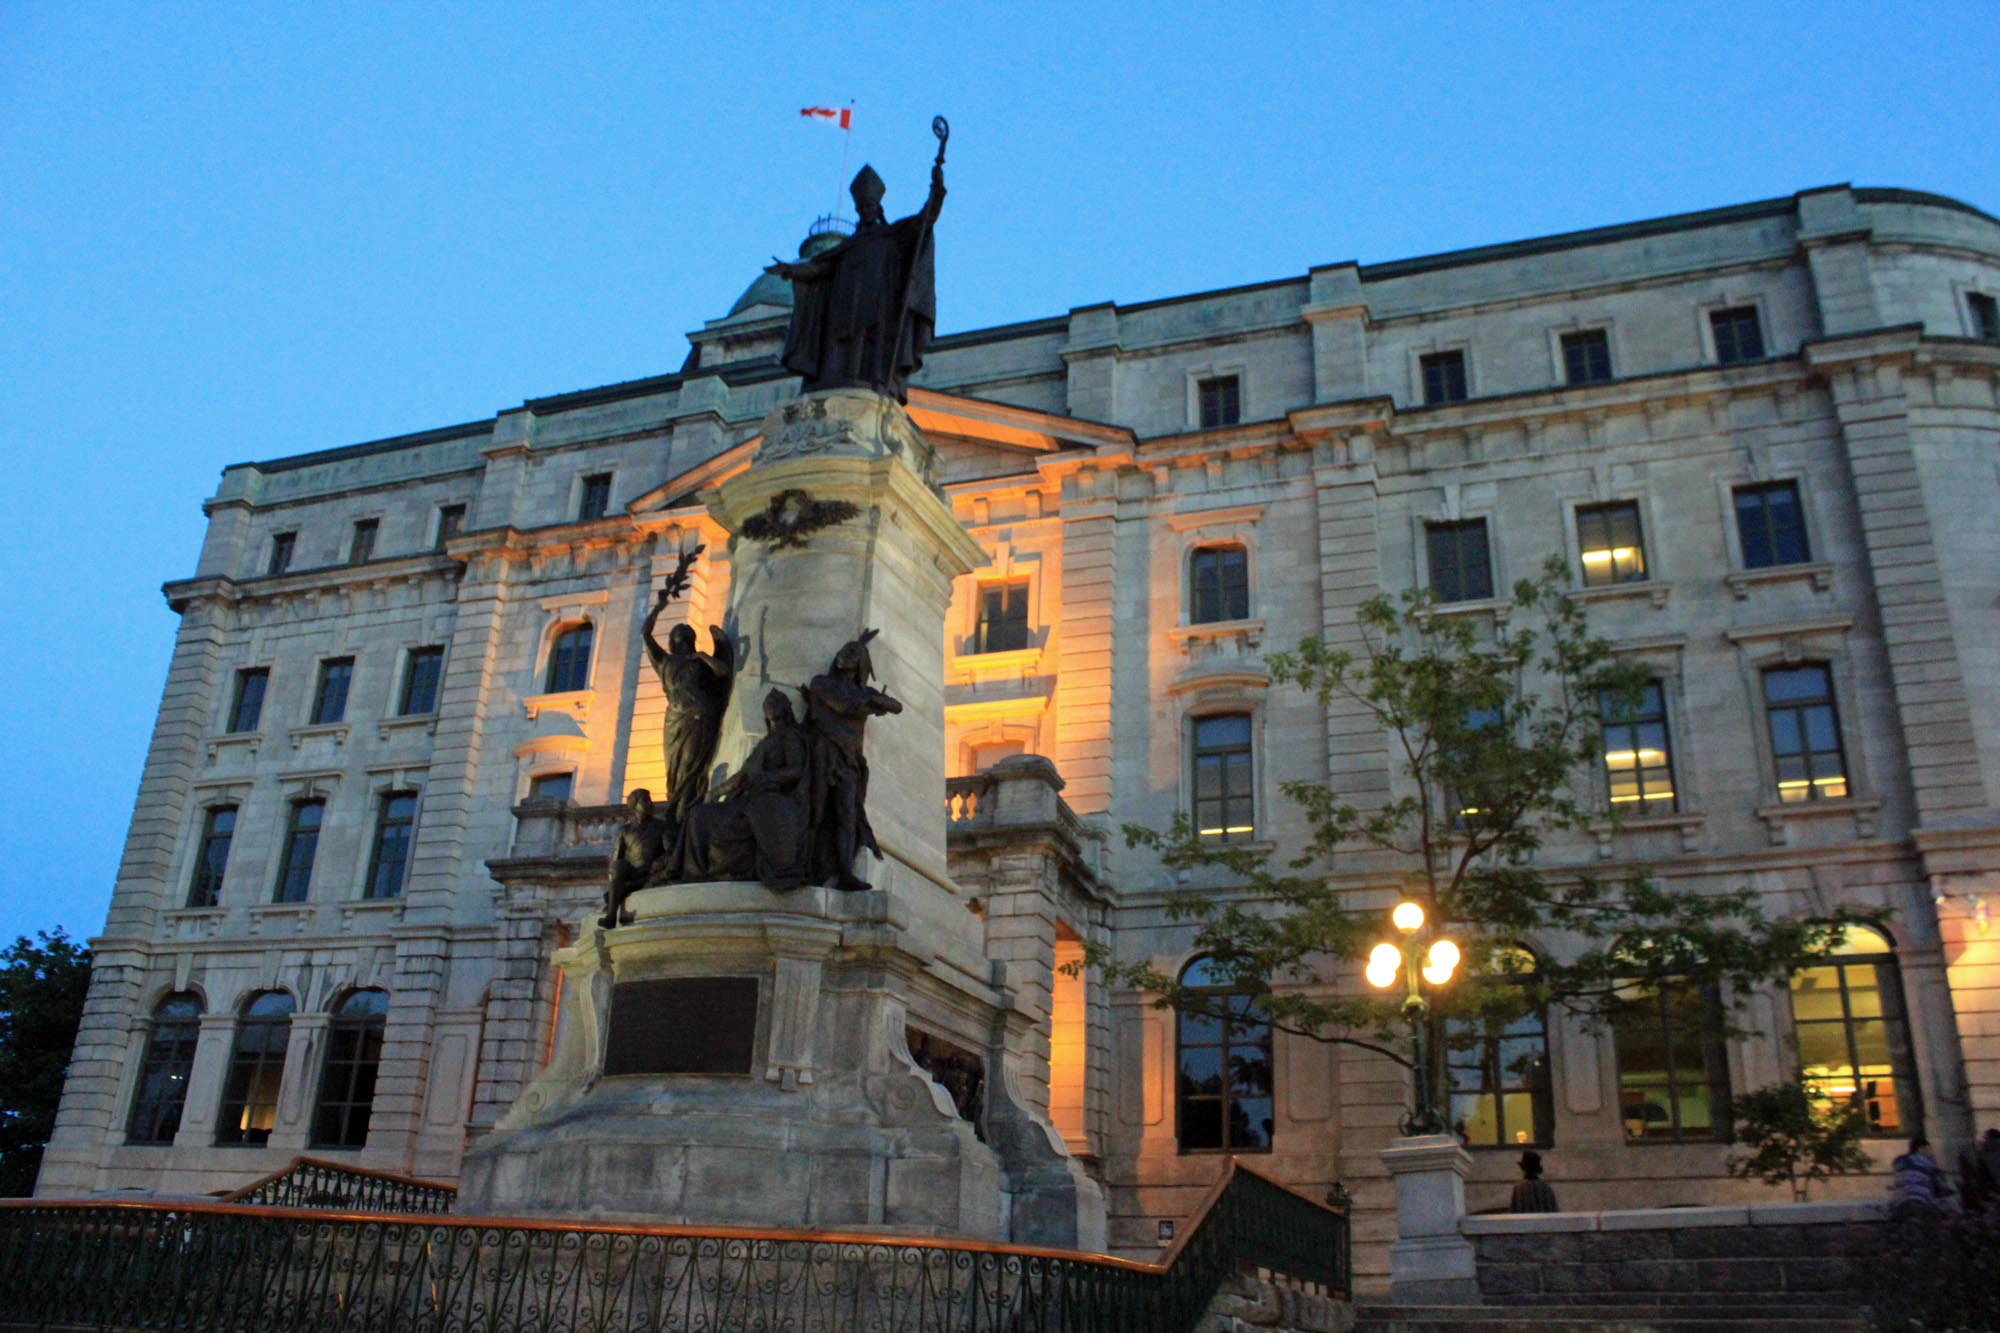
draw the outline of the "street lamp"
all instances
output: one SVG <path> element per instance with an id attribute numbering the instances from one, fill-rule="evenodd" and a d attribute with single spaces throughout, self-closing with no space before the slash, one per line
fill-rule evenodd
<path id="1" fill-rule="evenodd" d="M 1445 1121 L 1432 1103 L 1429 1059 L 1426 1047 L 1429 1007 L 1421 983 L 1428 982 L 1434 987 L 1448 983 L 1462 956 L 1456 943 L 1442 937 L 1423 945 L 1425 914 L 1421 904 L 1407 899 L 1394 907 L 1390 919 L 1402 939 L 1375 944 L 1364 972 L 1368 983 L 1380 990 L 1395 986 L 1400 973 L 1407 979 L 1407 993 L 1401 1008 L 1410 1026 L 1414 1080 L 1414 1110 L 1401 1124 L 1405 1136 L 1445 1133 Z"/>

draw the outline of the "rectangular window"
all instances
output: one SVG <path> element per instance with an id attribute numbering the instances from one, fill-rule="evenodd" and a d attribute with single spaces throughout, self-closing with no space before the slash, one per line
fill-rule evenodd
<path id="1" fill-rule="evenodd" d="M 343 720 L 353 672 L 354 659 L 349 657 L 324 660 L 321 664 L 310 720 L 311 726 L 338 723 Z"/>
<path id="2" fill-rule="evenodd" d="M 1727 365 L 1760 359 L 1766 354 L 1757 309 L 1753 306 L 1741 306 L 1710 311 L 1709 316 L 1718 364 Z"/>
<path id="3" fill-rule="evenodd" d="M 1468 396 L 1468 384 L 1465 355 L 1461 349 L 1421 356 L 1419 361 L 1423 388 L 1423 401 L 1427 404 L 1438 404 L 1465 400 Z"/>
<path id="4" fill-rule="evenodd" d="M 294 558 L 297 536 L 296 532 L 281 532 L 273 535 L 267 567 L 267 573 L 273 575 L 282 574 L 288 571 Z"/>
<path id="5" fill-rule="evenodd" d="M 233 805 L 210 808 L 206 814 L 187 903 L 192 909 L 217 906 L 232 841 L 237 809 Z"/>
<path id="6" fill-rule="evenodd" d="M 1193 722 L 1193 817 L 1201 839 L 1206 842 L 1244 842 L 1255 835 L 1252 766 L 1251 721 L 1249 714 L 1230 714 L 1197 718 Z"/>
<path id="7" fill-rule="evenodd" d="M 568 773 L 538 775 L 532 778 L 525 800 L 530 803 L 543 802 L 555 803 L 570 800 L 573 789 L 573 775 Z"/>
<path id="8" fill-rule="evenodd" d="M 266 667 L 238 671 L 227 730 L 232 733 L 253 732 L 257 730 L 261 719 L 261 712 L 270 674 Z"/>
<path id="9" fill-rule="evenodd" d="M 415 793 L 402 792 L 386 794 L 381 801 L 364 897 L 371 899 L 389 899 L 399 897 L 403 889 L 409 859 L 418 799 Z"/>
<path id="10" fill-rule="evenodd" d="M 1808 562 L 1810 555 L 1797 483 L 1783 481 L 1736 488 L 1734 492 L 1734 504 L 1744 567 L 1749 570 Z"/>
<path id="11" fill-rule="evenodd" d="M 1510 1021 L 1497 1014 L 1449 1019 L 1444 1030 L 1452 1128 L 1468 1146 L 1549 1146 L 1553 1140 L 1553 1114 L 1545 1017 L 1540 1009 L 1533 1008 Z"/>
<path id="12" fill-rule="evenodd" d="M 433 548 L 440 551 L 444 550 L 448 542 L 462 531 L 468 508 L 463 504 L 442 505 L 438 510 L 436 534 Z"/>
<path id="13" fill-rule="evenodd" d="M 1440 602 L 1446 603 L 1487 599 L 1493 597 L 1493 580 L 1485 519 L 1428 524 L 1426 530 L 1430 588 Z"/>
<path id="14" fill-rule="evenodd" d="M 373 558 L 380 523 L 372 518 L 354 522 L 348 556 L 349 563 L 356 564 L 363 563 Z"/>
<path id="15" fill-rule="evenodd" d="M 578 517 L 582 520 L 598 519 L 608 512 L 611 491 L 612 473 L 600 473 L 583 477 Z"/>
<path id="16" fill-rule="evenodd" d="M 1576 518 L 1584 586 L 1601 586 L 1645 580 L 1646 574 L 1638 505 L 1633 500 L 1578 508 Z"/>
<path id="17" fill-rule="evenodd" d="M 1608 381 L 1613 377 L 1607 331 L 1599 329 L 1566 334 L 1560 338 L 1566 384 L 1578 385 Z"/>
<path id="18" fill-rule="evenodd" d="M 1709 989 L 1671 980 L 1661 985 L 1637 980 L 1621 987 L 1613 1002 L 1611 1024 L 1617 1061 L 1622 1118 L 1629 1141 L 1666 1141 L 1726 1138 L 1730 1131 L 1727 1109 L 1729 1089 L 1719 998 Z"/>
<path id="19" fill-rule="evenodd" d="M 1767 669 L 1763 674 L 1765 707 L 1781 803 L 1795 803 L 1819 799 L 1839 799 L 1848 796 L 1843 750 L 1828 667 L 1821 665 Z"/>
<path id="20" fill-rule="evenodd" d="M 292 803 L 273 901 L 280 903 L 297 903 L 306 901 L 316 855 L 318 837 L 323 821 L 325 804 L 323 800 L 311 799 Z"/>
<path id="21" fill-rule="evenodd" d="M 436 711 L 444 650 L 440 645 L 411 650 L 406 659 L 398 710 L 400 716 L 425 715 Z"/>
<path id="22" fill-rule="evenodd" d="M 1966 298 L 1974 337 L 1987 341 L 2000 342 L 2000 301 L 1991 295 L 1983 293 L 1969 293 Z"/>
<path id="23" fill-rule="evenodd" d="M 1197 386 L 1199 405 L 1200 425 L 1204 430 L 1236 424 L 1240 421 L 1240 381 L 1236 375 L 1199 380 Z"/>
<path id="24" fill-rule="evenodd" d="M 981 586 L 979 616 L 975 634 L 974 653 L 986 653 L 1017 651 L 1029 648 L 1028 585 L 1026 581 Z"/>
<path id="25" fill-rule="evenodd" d="M 1247 568 L 1247 551 L 1240 544 L 1197 547 L 1190 557 L 1189 623 L 1200 624 L 1246 619 L 1249 615 Z"/>
<path id="26" fill-rule="evenodd" d="M 1657 680 L 1645 684 L 1636 703 L 1621 708 L 1609 693 L 1599 695 L 1604 747 L 1603 757 L 1610 805 L 1614 811 L 1629 814 L 1672 813 L 1677 807 L 1671 753 L 1662 686 Z"/>

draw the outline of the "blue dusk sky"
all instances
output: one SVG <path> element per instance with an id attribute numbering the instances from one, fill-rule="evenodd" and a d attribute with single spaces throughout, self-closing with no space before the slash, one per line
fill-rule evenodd
<path id="1" fill-rule="evenodd" d="M 686 355 L 685 332 L 723 313 L 773 253 L 791 255 L 807 224 L 841 199 L 841 133 L 799 117 L 802 105 L 854 103 L 850 172 L 869 160 L 887 180 L 892 215 L 922 199 L 934 113 L 953 123 L 938 270 L 941 333 L 1303 273 L 1320 262 L 1385 260 L 1783 195 L 1836 182 L 1933 190 L 2000 213 L 2000 147 L 1993 130 L 2000 3 L 911 5 L 121 4 L 0 0 L 0 383 L 6 387 L 1 698 L 13 746 L 0 773 L 0 939 L 59 924 L 80 937 L 101 931 L 176 627 L 158 585 L 191 572 L 220 467 L 477 419 L 532 397 L 672 371 Z"/>

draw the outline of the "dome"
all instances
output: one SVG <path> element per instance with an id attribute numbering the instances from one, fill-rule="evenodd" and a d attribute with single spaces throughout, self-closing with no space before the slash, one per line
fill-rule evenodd
<path id="1" fill-rule="evenodd" d="M 771 306 L 789 310 L 795 305 L 790 281 L 765 272 L 759 275 L 732 306 L 727 317 L 732 317 L 758 306 Z M 851 230 L 851 224 L 835 215 L 825 215 L 816 220 L 797 249 L 800 259 L 810 258 L 838 245 Z"/>

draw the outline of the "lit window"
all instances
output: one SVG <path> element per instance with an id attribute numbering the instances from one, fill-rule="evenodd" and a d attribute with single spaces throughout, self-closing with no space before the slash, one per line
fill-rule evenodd
<path id="1" fill-rule="evenodd" d="M 532 778 L 525 800 L 531 803 L 548 803 L 563 802 L 570 799 L 573 791 L 573 775 L 569 773 L 540 774 Z"/>
<path id="2" fill-rule="evenodd" d="M 578 518 L 584 520 L 603 518 L 608 511 L 611 491 L 612 473 L 602 473 L 585 476 L 582 481 Z"/>
<path id="3" fill-rule="evenodd" d="M 1744 568 L 1753 569 L 1804 563 L 1810 558 L 1798 488 L 1795 482 L 1784 481 L 1737 488 L 1734 492 L 1734 504 Z"/>
<path id="4" fill-rule="evenodd" d="M 1612 1004 L 1611 1023 L 1618 1068 L 1621 1112 L 1628 1141 L 1725 1139 L 1731 1131 L 1726 1112 L 1729 1093 L 1721 1007 L 1715 990 L 1670 979 L 1663 983 L 1636 981 L 1622 985 Z"/>
<path id="5" fill-rule="evenodd" d="M 1240 421 L 1240 380 L 1235 376 L 1201 379 L 1197 385 L 1201 429 L 1211 429 L 1236 424 Z"/>
<path id="6" fill-rule="evenodd" d="M 1577 385 L 1607 381 L 1613 377 L 1607 331 L 1598 329 L 1562 335 L 1560 340 L 1566 384 Z"/>
<path id="7" fill-rule="evenodd" d="M 321 663 L 310 721 L 314 726 L 342 722 L 353 673 L 354 658 L 327 659 Z"/>
<path id="8" fill-rule="evenodd" d="M 269 670 L 264 667 L 238 671 L 227 731 L 233 733 L 257 731 L 261 717 L 261 710 L 269 680 Z"/>
<path id="9" fill-rule="evenodd" d="M 1760 359 L 1766 354 L 1757 309 L 1751 305 L 1710 311 L 1709 318 L 1718 363 L 1725 365 Z"/>
<path id="10" fill-rule="evenodd" d="M 291 997 L 283 992 L 265 992 L 251 999 L 239 1021 L 225 1079 L 215 1141 L 217 1145 L 260 1146 L 267 1143 L 274 1128 L 294 1006 Z"/>
<path id="11" fill-rule="evenodd" d="M 267 568 L 267 574 L 275 575 L 287 572 L 291 566 L 296 548 L 296 532 L 283 532 L 273 534 Z"/>
<path id="12" fill-rule="evenodd" d="M 1646 579 L 1646 570 L 1637 503 L 1632 500 L 1578 508 L 1576 518 L 1582 569 L 1582 581 L 1585 586 L 1603 586 Z"/>
<path id="13" fill-rule="evenodd" d="M 236 806 L 211 807 L 206 813 L 187 905 L 195 908 L 212 907 L 217 905 L 232 841 L 237 812 Z"/>
<path id="14" fill-rule="evenodd" d="M 1493 580 L 1485 519 L 1473 519 L 1464 521 L 1427 524 L 1426 532 L 1430 587 L 1438 601 L 1447 603 L 1492 598 Z"/>
<path id="15" fill-rule="evenodd" d="M 349 563 L 358 564 L 373 559 L 379 527 L 378 520 L 367 519 L 354 522 L 349 549 Z"/>
<path id="16" fill-rule="evenodd" d="M 1974 337 L 1987 341 L 2000 342 L 2000 301 L 1991 295 L 1983 293 L 1967 293 L 1967 305 Z"/>
<path id="17" fill-rule="evenodd" d="M 1182 1153 L 1205 1151 L 1267 1151 L 1272 1147 L 1274 1094 L 1270 1027 L 1249 996 L 1222 983 L 1205 957 L 1190 963 L 1180 977 L 1184 987 L 1199 988 L 1197 1000 L 1214 1014 L 1179 1013 L 1176 1018 L 1178 1143 Z"/>
<path id="18" fill-rule="evenodd" d="M 127 1126 L 126 1142 L 137 1144 L 171 1144 L 180 1126 L 200 1031 L 201 1004 L 198 998 L 188 992 L 165 996 L 155 1008 Z"/>
<path id="19" fill-rule="evenodd" d="M 418 800 L 416 793 L 401 792 L 386 794 L 381 800 L 364 897 L 372 899 L 398 898 L 402 893 L 409 860 Z"/>
<path id="20" fill-rule="evenodd" d="M 1249 616 L 1247 552 L 1240 544 L 1197 547 L 1190 556 L 1190 622 L 1197 624 L 1245 619 Z"/>
<path id="21" fill-rule="evenodd" d="M 1003 583 L 982 585 L 980 589 L 979 617 L 975 633 L 973 653 L 991 653 L 1023 650 L 1029 646 L 1028 585 L 1025 580 Z"/>
<path id="22" fill-rule="evenodd" d="M 587 622 L 570 627 L 558 635 L 551 648 L 545 688 L 547 693 L 557 693 L 579 691 L 588 688 L 590 660 L 594 635 L 593 626 Z"/>
<path id="23" fill-rule="evenodd" d="M 1545 1012 L 1537 1005 L 1510 1019 L 1491 1014 L 1449 1019 L 1445 1026 L 1452 1131 L 1470 1146 L 1549 1145 L 1553 1140 L 1553 1118 Z M 1507 950 L 1507 971 L 1518 974 L 1525 996 L 1535 961 L 1525 950 Z"/>
<path id="24" fill-rule="evenodd" d="M 328 1027 L 326 1054 L 312 1126 L 311 1145 L 316 1148 L 362 1148 L 366 1143 L 376 1081 L 380 1063 L 389 997 L 384 990 L 370 989 L 351 992 L 338 1007 Z"/>
<path id="25" fill-rule="evenodd" d="M 1423 401 L 1427 404 L 1439 404 L 1465 400 L 1468 396 L 1468 384 L 1465 355 L 1461 349 L 1421 356 L 1419 360 L 1423 391 Z"/>
<path id="26" fill-rule="evenodd" d="M 1859 1105 L 1870 1135 L 1894 1136 L 1921 1122 L 1911 1043 L 1900 981 L 1890 943 L 1880 933 L 1865 927 L 1849 927 L 1824 960 L 1795 972 L 1789 986 L 1802 1083 L 1816 1104 L 1826 1108 Z"/>
<path id="27" fill-rule="evenodd" d="M 1193 817 L 1201 839 L 1207 842 L 1241 842 L 1255 835 L 1252 771 L 1251 719 L 1248 714 L 1227 714 L 1196 718 L 1193 722 Z"/>
<path id="28" fill-rule="evenodd" d="M 325 802 L 319 798 L 294 802 L 291 807 L 274 899 L 278 903 L 297 903 L 306 901 L 317 850 L 317 843 L 324 816 Z"/>
<path id="29" fill-rule="evenodd" d="M 442 551 L 450 540 L 462 531 L 467 513 L 467 506 L 463 504 L 451 504 L 438 507 L 436 538 L 434 543 L 435 549 Z"/>
<path id="30" fill-rule="evenodd" d="M 1635 704 L 1622 708 L 1610 693 L 1599 694 L 1604 746 L 1603 757 L 1610 805 L 1614 811 L 1630 814 L 1670 813 L 1677 808 L 1672 759 L 1662 688 L 1658 680 L 1645 683 Z"/>
<path id="31" fill-rule="evenodd" d="M 1840 730 L 1827 666 L 1811 665 L 1766 670 L 1763 674 L 1765 706 L 1780 799 L 1784 804 L 1847 797 L 1848 788 Z"/>
<path id="32" fill-rule="evenodd" d="M 430 714 L 436 711 L 444 650 L 439 645 L 411 650 L 406 660 L 398 713 L 405 716 Z"/>

